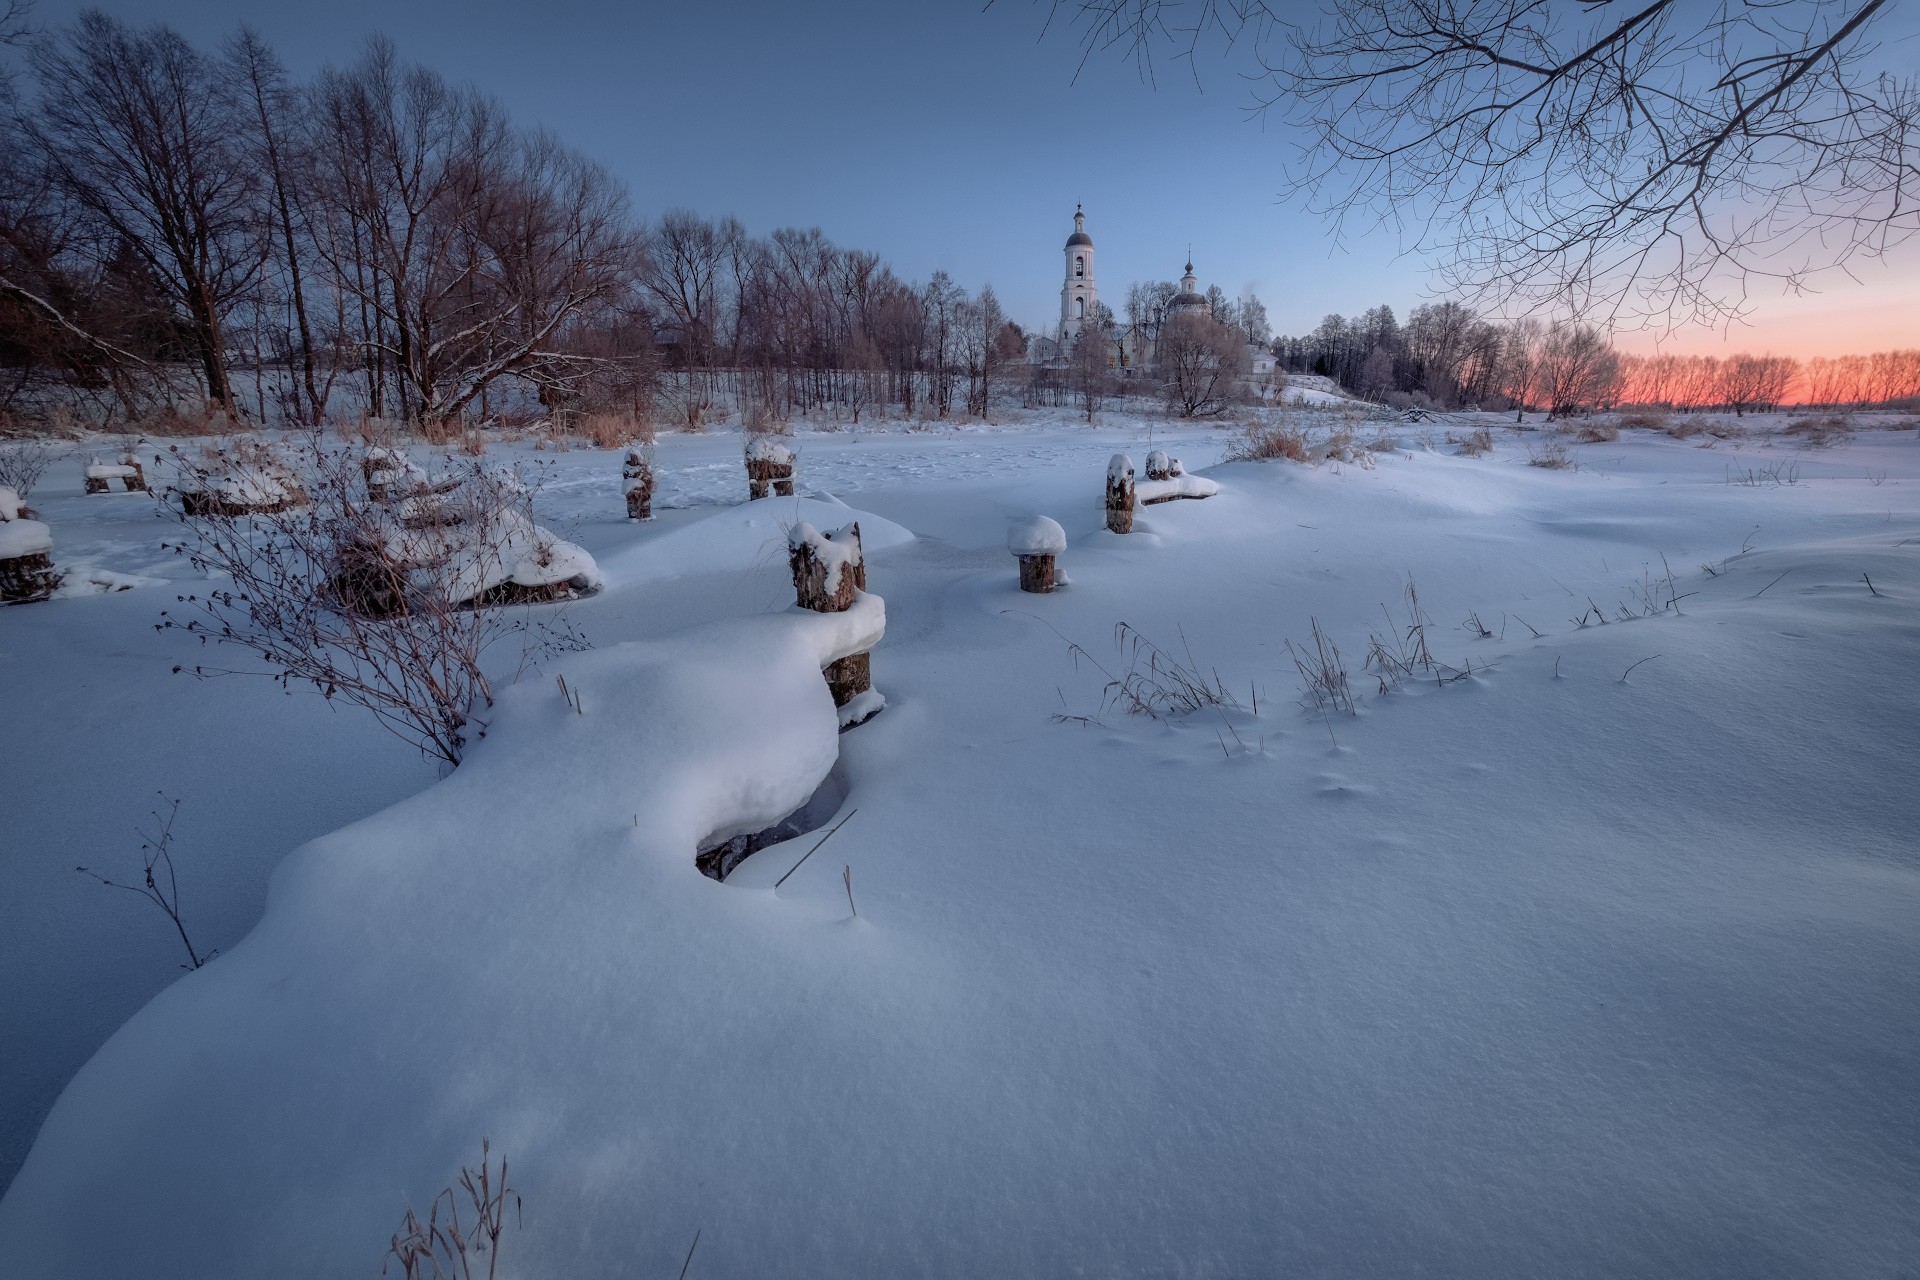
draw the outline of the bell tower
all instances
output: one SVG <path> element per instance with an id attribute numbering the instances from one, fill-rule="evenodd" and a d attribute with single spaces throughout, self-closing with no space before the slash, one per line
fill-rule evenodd
<path id="1" fill-rule="evenodd" d="M 1094 275 L 1094 247 L 1092 239 L 1085 231 L 1085 217 L 1081 207 L 1077 204 L 1074 219 L 1075 230 L 1067 239 L 1065 247 L 1065 274 L 1061 300 L 1060 335 L 1063 342 L 1077 338 L 1086 319 L 1092 315 L 1097 303 L 1097 291 Z"/>

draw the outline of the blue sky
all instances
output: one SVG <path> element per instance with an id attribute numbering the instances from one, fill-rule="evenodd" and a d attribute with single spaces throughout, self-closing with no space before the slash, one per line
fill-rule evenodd
<path id="1" fill-rule="evenodd" d="M 1277 197 L 1288 138 L 1246 116 L 1247 89 L 1223 62 L 1204 63 L 1201 86 L 1180 66 L 1163 66 L 1155 88 L 1119 60 L 1097 60 L 1074 79 L 1080 46 L 1064 29 L 1041 38 L 1045 3 L 1000 0 L 984 12 L 976 0 L 846 0 L 831 5 L 551 1 L 247 3 L 242 0 L 110 0 L 97 6 L 134 22 L 167 21 L 198 42 L 213 44 L 244 20 L 261 31 L 298 76 L 353 57 L 371 31 L 393 36 L 404 54 L 498 95 L 521 122 L 545 124 L 622 176 L 644 214 L 676 206 L 739 217 L 754 233 L 816 224 L 838 243 L 876 250 L 910 279 L 944 268 L 969 290 L 991 282 L 1014 318 L 1043 325 L 1057 315 L 1063 244 L 1076 200 L 1086 205 L 1103 298 L 1119 308 L 1129 280 L 1176 277 L 1190 241 L 1201 281 L 1259 294 L 1279 332 L 1302 332 L 1331 310 L 1350 314 L 1385 301 L 1401 315 L 1424 298 L 1425 273 L 1383 232 L 1335 241 L 1332 226 Z M 1878 307 L 1897 332 L 1875 346 L 1920 344 L 1914 255 L 1895 280 L 1882 272 L 1864 291 L 1764 310 L 1759 334 L 1808 313 Z M 39 0 L 37 23 L 58 24 L 85 6 L 65 0 Z"/>

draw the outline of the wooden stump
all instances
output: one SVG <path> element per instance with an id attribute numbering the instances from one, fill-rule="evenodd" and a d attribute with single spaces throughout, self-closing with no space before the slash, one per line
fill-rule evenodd
<path id="1" fill-rule="evenodd" d="M 1115 454 L 1110 462 L 1107 477 L 1105 505 L 1107 529 L 1117 534 L 1128 534 L 1132 529 L 1135 491 L 1134 486 L 1134 469 L 1130 458 L 1124 454 Z"/>
<path id="2" fill-rule="evenodd" d="M 1020 588 L 1023 592 L 1036 593 L 1051 593 L 1055 587 L 1055 556 L 1051 554 L 1019 555 Z"/>
<path id="3" fill-rule="evenodd" d="M 638 521 L 652 519 L 651 502 L 655 483 L 652 466 L 634 449 L 628 453 L 623 471 L 623 477 L 627 483 L 625 492 L 628 519 Z"/>
<path id="4" fill-rule="evenodd" d="M 110 491 L 110 483 L 105 477 L 88 477 L 84 478 L 85 494 L 102 494 Z"/>
<path id="5" fill-rule="evenodd" d="M 856 696 L 871 689 L 870 653 L 858 653 L 836 661 L 828 665 L 823 672 L 836 707 L 844 707 Z"/>
<path id="6" fill-rule="evenodd" d="M 798 606 L 817 612 L 841 612 L 851 608 L 858 594 L 867 586 L 858 522 L 836 532 L 824 535 L 824 542 L 848 549 L 846 555 L 837 558 L 823 555 L 823 548 L 810 539 L 790 537 L 790 565 Z M 845 656 L 825 666 L 823 673 L 836 708 L 844 708 L 871 689 L 870 654 L 863 652 Z M 853 727 L 852 723 L 843 723 L 842 729 Z"/>
<path id="7" fill-rule="evenodd" d="M 1174 473 L 1168 457 L 1163 451 L 1154 450 L 1148 454 L 1145 465 L 1146 478 L 1150 480 L 1166 480 L 1172 478 Z"/>
<path id="8" fill-rule="evenodd" d="M 783 496 L 793 496 L 793 463 L 749 457 L 745 463 L 749 482 L 750 498 L 755 499 L 766 498 L 771 491 Z"/>
<path id="9" fill-rule="evenodd" d="M 0 604 L 20 604 L 44 601 L 50 597 L 59 584 L 61 576 L 52 566 L 50 553 L 40 552 L 0 560 Z"/>
<path id="10" fill-rule="evenodd" d="M 146 492 L 148 488 L 143 467 L 133 456 L 129 455 L 124 459 L 122 465 L 132 468 L 132 474 L 122 477 L 127 492 Z"/>

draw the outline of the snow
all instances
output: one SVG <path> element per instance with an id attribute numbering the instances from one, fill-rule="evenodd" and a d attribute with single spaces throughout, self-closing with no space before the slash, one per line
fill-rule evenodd
<path id="1" fill-rule="evenodd" d="M 138 469 L 132 465 L 92 463 L 85 468 L 85 476 L 89 479 L 117 479 L 139 475 Z"/>
<path id="2" fill-rule="evenodd" d="M 883 517 L 822 498 L 773 498 L 722 509 L 693 524 L 664 530 L 607 559 L 606 572 L 611 583 L 626 586 L 646 580 L 745 570 L 757 565 L 778 563 L 784 574 L 789 531 L 800 526 L 839 528 L 854 521 L 860 523 L 864 555 L 911 543 L 915 536 L 907 529 Z"/>
<path id="3" fill-rule="evenodd" d="M 13 518 L 0 523 L 0 559 L 11 559 L 36 554 L 51 553 L 53 546 L 51 532 L 47 524 L 36 520 Z"/>
<path id="4" fill-rule="evenodd" d="M 1181 473 L 1166 480 L 1143 480 L 1136 483 L 1135 491 L 1136 507 L 1170 496 L 1198 499 L 1214 496 L 1220 491 L 1218 483 L 1206 477 Z"/>
<path id="5" fill-rule="evenodd" d="M 1126 454 L 1114 454 L 1109 462 L 1106 470 L 1109 483 L 1133 477 L 1134 472 L 1132 461 Z"/>
<path id="6" fill-rule="evenodd" d="M 0 486 L 0 523 L 20 519 L 27 507 L 12 487 Z"/>
<path id="7" fill-rule="evenodd" d="M 1067 546 L 1066 533 L 1059 523 L 1045 515 L 1037 515 L 1021 521 L 1017 521 L 1010 526 L 1007 541 L 1009 552 L 1017 556 L 1056 555 L 1064 553 Z"/>
<path id="8" fill-rule="evenodd" d="M 1919 1251 L 1920 863 L 1911 765 L 1920 746 L 1920 438 L 1863 430 L 1847 448 L 1805 452 L 1776 435 L 1703 447 L 1650 434 L 1570 448 L 1579 471 L 1537 469 L 1504 430 L 1489 457 L 1382 453 L 1376 465 L 1217 464 L 1227 432 L 1116 415 L 1094 430 L 1061 420 L 992 431 L 805 435 L 811 480 L 845 496 L 667 508 L 657 527 L 625 522 L 615 451 L 558 455 L 538 515 L 606 566 L 607 591 L 570 609 L 597 647 L 510 680 L 471 758 L 442 780 L 315 696 L 163 674 L 198 651 L 149 625 L 194 579 L 153 547 L 171 526 L 132 505 L 48 499 L 63 549 L 169 585 L 0 612 L 9 722 L 0 769 L 21 794 L 0 851 L 15 916 L 0 938 L 2 1040 L 0 1096 L 44 1108 L 43 1057 L 79 1062 L 0 1208 L 0 1253 L 20 1275 L 370 1274 L 406 1203 L 422 1204 L 491 1138 L 525 1200 L 502 1266 L 513 1275 L 675 1274 L 697 1230 L 696 1275 L 1897 1275 Z M 76 863 L 124 864 L 152 790 L 186 791 L 188 907 L 222 955 L 129 1014 L 126 989 L 175 977 L 165 926 L 73 875 Z M 1110 639 L 1119 621 L 1221 682 L 1234 703 L 1157 721 L 1103 706 L 1106 679 L 1131 661 Z M 1101 465 L 1149 444 L 1175 448 L 1222 483 L 1212 500 L 1145 509 L 1127 538 L 1101 534 Z M 872 590 L 843 615 L 792 609 L 786 530 L 861 524 Z M 820 831 L 763 849 L 715 884 L 691 860 L 710 836 L 761 830 L 839 785 L 852 820 L 775 892 Z M 1044 509 L 1075 539 L 1074 591 L 1046 597 L 1043 624 L 1005 568 L 1007 522 Z M 1412 575 L 1443 672 L 1382 695 L 1360 660 Z M 737 494 L 737 433 L 660 441 L 661 491 L 684 505 Z M 1309 714 L 1287 651 L 1316 621 L 1345 651 L 1359 714 Z M 868 646 L 889 713 L 842 736 L 820 666 Z M 1679 606 L 1642 614 L 1637 593 L 1672 570 Z M 1792 461 L 1795 484 L 1728 484 L 1730 474 Z"/>
<path id="9" fill-rule="evenodd" d="M 745 455 L 748 460 L 783 465 L 791 465 L 794 456 L 790 447 L 782 440 L 768 436 L 755 436 L 748 441 L 745 448 Z"/>

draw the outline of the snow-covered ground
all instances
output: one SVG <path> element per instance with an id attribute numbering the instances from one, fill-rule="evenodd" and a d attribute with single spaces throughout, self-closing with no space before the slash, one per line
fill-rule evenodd
<path id="1" fill-rule="evenodd" d="M 1372 465 L 1219 464 L 1229 433 L 1119 417 L 954 431 L 801 434 L 798 497 L 743 506 L 739 436 L 663 437 L 657 451 L 659 520 L 623 519 L 619 452 L 496 450 L 539 472 L 542 522 L 600 562 L 608 585 L 569 607 L 595 651 L 554 661 L 503 696 L 485 741 L 445 780 L 353 711 L 242 680 L 168 673 L 197 654 L 151 623 L 190 585 L 139 495 L 82 498 L 76 464 L 36 490 L 57 560 L 132 587 L 0 611 L 6 779 L 0 1139 L 24 1166 L 0 1206 L 0 1272 L 60 1276 L 371 1275 L 406 1205 L 476 1162 L 484 1135 L 510 1162 L 525 1216 L 507 1234 L 505 1275 L 1896 1275 L 1920 1266 L 1920 437 L 1866 430 L 1835 450 L 1704 437 L 1571 445 L 1576 471 L 1526 466 L 1530 439 L 1464 458 L 1444 441 L 1452 426 L 1398 427 Z M 842 737 L 815 671 L 878 619 L 787 612 L 786 523 L 860 520 L 886 633 L 872 652 L 886 712 Z M 168 925 L 72 871 L 138 867 L 133 829 L 158 792 L 181 798 L 183 908 L 196 942 L 223 953 L 182 977 Z M 754 830 L 795 807 L 829 776 L 856 815 L 776 891 L 815 834 L 753 854 L 724 885 L 696 872 L 702 837 Z M 1208 499 L 1143 508 L 1130 536 L 1105 532 L 1100 502 L 1108 457 L 1162 447 L 1221 487 Z M 1121 622 L 1233 700 L 1160 719 L 1130 714 L 1102 693 L 1145 659 L 1114 642 Z M 1384 694 L 1362 668 L 1412 577 L 1443 670 Z M 1320 628 L 1343 652 L 1359 712 L 1309 713 L 1287 645 Z M 1023 596 L 1009 522 L 1046 514 L 1065 527 L 1065 587 Z"/>

